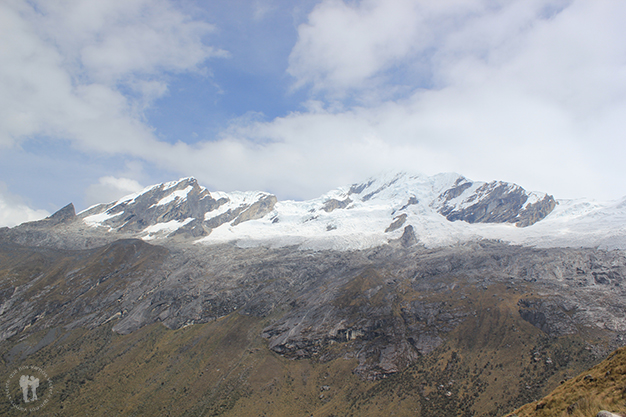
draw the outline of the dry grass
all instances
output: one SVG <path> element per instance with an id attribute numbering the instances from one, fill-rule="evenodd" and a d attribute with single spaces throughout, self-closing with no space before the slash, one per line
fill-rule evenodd
<path id="1" fill-rule="evenodd" d="M 551 416 L 566 417 L 595 417 L 598 411 L 605 410 L 620 414 L 626 415 L 626 348 L 620 348 L 605 360 L 588 371 L 582 373 L 577 377 L 565 382 L 541 400 L 530 403 L 520 408 L 513 413 L 520 417 L 530 416 L 535 417 Z"/>
<path id="2" fill-rule="evenodd" d="M 611 401 L 610 402 L 604 401 L 594 396 L 587 395 L 587 396 L 580 398 L 577 402 L 570 406 L 572 408 L 564 410 L 561 414 L 562 417 L 595 417 L 600 410 L 610 410 L 615 413 L 619 413 L 623 415 L 626 411 L 626 407 L 621 404 Z"/>

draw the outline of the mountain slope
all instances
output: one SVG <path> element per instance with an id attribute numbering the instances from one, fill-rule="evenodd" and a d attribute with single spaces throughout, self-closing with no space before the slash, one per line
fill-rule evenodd
<path id="1" fill-rule="evenodd" d="M 427 416 L 446 410 L 455 415 L 500 415 L 547 392 L 566 376 L 576 374 L 604 357 L 607 351 L 622 345 L 626 332 L 624 285 L 626 259 L 621 253 L 570 249 L 532 249 L 485 241 L 455 247 L 430 249 L 389 245 L 364 251 L 307 251 L 288 248 L 240 248 L 230 245 L 160 247 L 138 240 L 123 240 L 99 248 L 77 251 L 3 244 L 0 251 L 0 314 L 2 373 L 4 379 L 18 365 L 44 366 L 61 390 L 50 410 L 79 410 L 87 406 L 93 415 L 157 413 L 161 406 L 173 415 L 201 415 L 208 409 L 218 415 L 258 415 L 262 410 L 271 415 L 292 415 L 293 410 L 319 415 L 378 415 L 385 406 L 406 414 L 419 409 Z M 175 405 L 185 397 L 185 405 Z"/>
<path id="2" fill-rule="evenodd" d="M 509 415 L 519 417 L 534 416 L 538 417 L 551 416 L 572 415 L 576 417 L 595 417 L 600 410 L 605 410 L 622 415 L 626 414 L 626 348 L 621 348 L 614 352 L 606 359 L 594 367 L 567 381 L 563 381 L 561 385 L 544 398 L 525 405 Z"/>

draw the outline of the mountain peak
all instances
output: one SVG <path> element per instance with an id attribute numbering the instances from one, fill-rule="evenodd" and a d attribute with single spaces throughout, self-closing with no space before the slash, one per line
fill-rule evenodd
<path id="1" fill-rule="evenodd" d="M 156 186 L 158 187 L 160 186 L 164 190 L 171 188 L 177 188 L 189 186 L 193 186 L 198 185 L 197 179 L 194 177 L 185 177 L 176 181 L 172 181 L 163 183 Z"/>
<path id="2" fill-rule="evenodd" d="M 138 193 L 129 195 L 115 202 L 95 206 L 79 214 L 85 223 L 94 227 L 104 227 L 113 232 L 123 233 L 149 240 L 180 235 L 196 238 L 208 235 L 214 228 L 233 221 L 233 225 L 255 218 L 273 208 L 277 198 L 266 193 L 234 193 L 210 192 L 204 187 L 200 186 L 194 177 L 187 177 L 175 181 L 167 182 L 148 187 Z"/>
<path id="3" fill-rule="evenodd" d="M 55 224 L 62 223 L 73 220 L 76 215 L 74 206 L 71 202 L 50 216 L 46 220 Z"/>

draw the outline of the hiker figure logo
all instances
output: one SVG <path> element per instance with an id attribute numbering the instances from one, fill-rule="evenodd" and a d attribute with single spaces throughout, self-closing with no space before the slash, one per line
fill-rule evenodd
<path id="1" fill-rule="evenodd" d="M 37 411 L 46 405 L 51 397 L 53 388 L 52 383 L 43 369 L 36 366 L 22 366 L 13 371 L 6 382 L 5 387 L 6 394 L 12 406 L 21 411 L 30 412 Z"/>

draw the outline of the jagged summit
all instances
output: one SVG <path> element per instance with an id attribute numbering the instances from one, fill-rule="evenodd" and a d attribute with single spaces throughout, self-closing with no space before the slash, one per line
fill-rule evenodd
<path id="1" fill-rule="evenodd" d="M 76 215 L 74 204 L 70 203 L 64 207 L 56 212 L 52 215 L 45 219 L 46 220 L 55 224 L 66 222 L 73 220 Z"/>
<path id="2" fill-rule="evenodd" d="M 470 223 L 513 223 L 519 227 L 530 226 L 550 214 L 556 205 L 554 197 L 544 193 L 528 192 L 519 185 L 500 181 L 486 182 L 472 181 L 456 173 L 439 174 L 432 177 L 422 176 L 414 176 L 404 173 L 399 173 L 381 180 L 372 179 L 365 183 L 351 185 L 348 195 L 359 195 L 362 202 L 378 198 L 393 199 L 399 196 L 408 197 L 407 203 L 402 209 L 412 205 L 420 204 L 420 201 L 427 201 L 430 207 L 451 221 L 461 220 Z"/>
<path id="3" fill-rule="evenodd" d="M 200 186 L 195 178 L 191 177 L 148 187 L 138 193 L 129 195 L 115 202 L 97 205 L 79 213 L 78 217 L 91 226 L 109 228 L 110 231 L 136 234 L 145 239 L 151 239 L 181 235 L 189 237 L 199 237 L 208 235 L 212 229 L 228 222 L 235 224 L 264 215 L 276 203 L 276 197 L 270 194 L 261 192 L 237 193 L 230 194 L 218 192 L 211 193 L 204 187 Z"/>

